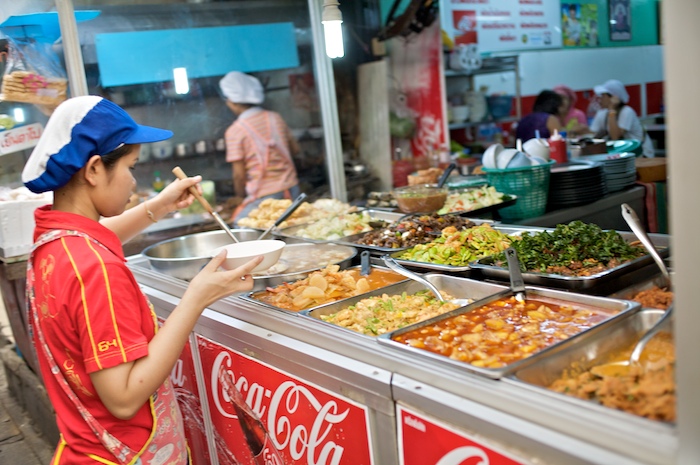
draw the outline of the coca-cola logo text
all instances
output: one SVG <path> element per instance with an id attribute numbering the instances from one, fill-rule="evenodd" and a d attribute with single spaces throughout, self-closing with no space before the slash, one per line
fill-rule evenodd
<path id="1" fill-rule="evenodd" d="M 334 426 L 340 424 L 348 415 L 350 409 L 340 412 L 336 401 L 320 402 L 309 389 L 290 380 L 284 381 L 272 391 L 256 383 L 251 383 L 243 376 L 236 377 L 230 369 L 232 362 L 231 354 L 222 350 L 215 358 L 210 375 L 214 408 L 225 418 L 238 419 L 230 404 L 231 399 L 221 385 L 218 374 L 220 369 L 226 369 L 238 389 L 245 397 L 246 403 L 267 425 L 270 437 L 277 448 L 287 450 L 294 462 L 305 458 L 308 465 L 340 465 L 344 449 L 330 438 Z M 311 424 L 295 424 L 291 417 L 298 411 L 310 408 L 317 414 Z"/>
<path id="2" fill-rule="evenodd" d="M 184 363 L 182 359 L 178 359 L 175 364 L 171 372 L 170 378 L 172 383 L 174 387 L 182 388 L 185 384 L 186 378 L 184 371 Z"/>

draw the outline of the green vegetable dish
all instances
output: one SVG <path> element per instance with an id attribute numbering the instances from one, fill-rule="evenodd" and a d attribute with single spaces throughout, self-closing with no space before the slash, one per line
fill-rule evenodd
<path id="1" fill-rule="evenodd" d="M 572 276 L 590 276 L 613 268 L 644 255 L 646 252 L 644 248 L 636 243 L 629 243 L 617 232 L 613 230 L 604 231 L 599 226 L 578 221 L 574 221 L 567 224 L 560 224 L 552 231 L 542 231 L 533 233 L 525 232 L 521 235 L 521 240 L 514 241 L 512 245 L 518 255 L 521 271 L 539 272 Z M 505 253 L 500 253 L 492 258 L 496 266 L 507 267 Z"/>
<path id="2" fill-rule="evenodd" d="M 399 255 L 399 259 L 453 266 L 466 266 L 471 262 L 483 257 L 495 254 L 503 251 L 509 247 L 514 238 L 494 229 L 488 223 L 464 230 L 458 230 L 452 226 L 442 230 L 441 236 L 430 243 L 417 245 Z"/>

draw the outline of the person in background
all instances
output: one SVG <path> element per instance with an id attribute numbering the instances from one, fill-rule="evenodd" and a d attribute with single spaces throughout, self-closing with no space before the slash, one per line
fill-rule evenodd
<path id="1" fill-rule="evenodd" d="M 563 85 L 557 85 L 553 90 L 563 97 L 563 102 L 562 111 L 559 115 L 560 121 L 563 128 L 569 136 L 584 134 L 590 131 L 585 113 L 574 106 L 577 97 L 575 92 L 567 86 Z"/>
<path id="2" fill-rule="evenodd" d="M 594 91 L 599 98 L 601 109 L 597 111 L 590 127 L 596 138 L 605 138 L 609 140 L 636 140 L 642 142 L 642 154 L 646 157 L 654 157 L 654 149 L 650 138 L 644 129 L 635 111 L 628 105 L 629 97 L 624 85 L 618 80 L 611 79 L 600 85 L 594 87 Z"/>
<path id="3" fill-rule="evenodd" d="M 516 130 L 516 138 L 524 142 L 530 139 L 537 137 L 548 139 L 555 129 L 561 132 L 562 126 L 559 117 L 563 107 L 563 98 L 557 93 L 551 90 L 543 90 L 536 98 L 533 108 L 533 112 L 523 117 L 518 124 Z"/>
<path id="4" fill-rule="evenodd" d="M 259 257 L 232 271 L 216 271 L 227 255 L 217 254 L 194 278 L 162 327 L 158 327 L 155 313 L 125 261 L 122 244 L 171 211 L 189 206 L 194 198 L 188 191 L 202 179 L 198 176 L 174 181 L 146 203 L 124 211 L 136 184 L 132 172 L 139 156 L 140 144 L 169 139 L 173 132 L 137 124 L 121 107 L 98 96 L 82 96 L 66 100 L 55 109 L 22 172 L 22 182 L 34 193 L 53 191 L 53 204 L 35 210 L 34 244 L 28 260 L 27 279 L 29 325 L 47 392 L 54 410 L 61 435 L 51 465 L 154 463 L 189 464 L 182 417 L 169 376 L 200 314 L 210 304 L 233 293 L 253 289 L 251 271 L 263 258 Z"/>
<path id="5" fill-rule="evenodd" d="M 300 151 L 298 144 L 291 134 L 287 125 L 279 114 L 260 107 L 264 99 L 263 87 L 258 79 L 250 75 L 234 71 L 226 74 L 219 82 L 221 91 L 226 99 L 226 106 L 238 117 L 225 133 L 226 149 L 226 160 L 231 163 L 234 188 L 237 196 L 244 197 L 243 203 L 233 213 L 234 221 L 245 217 L 265 199 L 295 199 L 300 193 L 296 169 L 292 157 Z"/>

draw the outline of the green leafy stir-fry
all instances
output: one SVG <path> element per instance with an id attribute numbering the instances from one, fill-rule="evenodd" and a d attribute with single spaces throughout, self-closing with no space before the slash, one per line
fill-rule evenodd
<path id="1" fill-rule="evenodd" d="M 492 255 L 503 251 L 509 247 L 513 238 L 493 228 L 487 223 L 464 230 L 457 230 L 453 228 L 447 228 L 443 230 L 441 236 L 429 244 L 419 244 L 401 254 L 400 259 L 454 266 L 466 266 L 470 262 L 486 256 Z"/>
<path id="2" fill-rule="evenodd" d="M 513 242 L 512 246 L 517 252 L 522 271 L 545 272 L 581 276 L 588 275 L 609 269 L 641 256 L 646 252 L 643 247 L 630 244 L 617 232 L 613 230 L 604 231 L 599 226 L 576 220 L 566 224 L 558 224 L 554 230 L 522 234 L 521 240 Z M 494 261 L 500 266 L 508 267 L 504 252 L 494 256 Z"/>

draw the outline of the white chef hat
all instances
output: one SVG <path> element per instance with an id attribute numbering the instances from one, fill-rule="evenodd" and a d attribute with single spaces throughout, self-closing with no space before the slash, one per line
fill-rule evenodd
<path id="1" fill-rule="evenodd" d="M 233 103 L 250 104 L 258 105 L 264 101 L 264 91 L 262 85 L 258 79 L 250 75 L 237 71 L 233 71 L 226 74 L 219 82 L 220 89 L 225 97 Z"/>
<path id="2" fill-rule="evenodd" d="M 627 103 L 629 100 L 629 95 L 624 86 L 619 80 L 611 79 L 600 85 L 594 86 L 594 92 L 598 95 L 605 93 L 615 96 L 620 99 L 621 103 Z"/>

